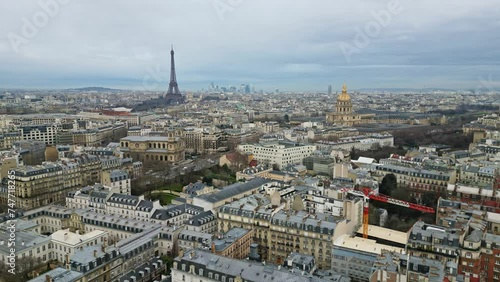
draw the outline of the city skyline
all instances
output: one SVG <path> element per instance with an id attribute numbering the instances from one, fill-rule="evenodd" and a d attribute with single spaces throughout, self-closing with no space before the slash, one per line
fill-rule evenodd
<path id="1" fill-rule="evenodd" d="M 360 1 L 340 4 L 318 1 L 313 6 L 305 2 L 198 0 L 161 2 L 151 1 L 140 5 L 130 1 L 120 2 L 120 13 L 113 13 L 116 8 L 114 2 L 100 3 L 100 10 L 90 4 L 73 1 L 51 0 L 38 3 L 20 3 L 1 19 L 0 58 L 0 88 L 32 88 L 61 89 L 94 86 L 136 90 L 167 91 L 169 78 L 169 51 L 172 43 L 176 51 L 177 77 L 183 92 L 206 88 L 212 82 L 222 85 L 254 84 L 257 90 L 308 91 L 327 91 L 328 84 L 333 86 L 333 92 L 339 92 L 344 81 L 351 89 L 376 88 L 390 89 L 395 88 L 496 89 L 500 87 L 498 39 L 495 32 L 500 23 L 495 12 L 495 2 L 471 3 L 464 1 L 447 1 L 437 4 L 429 2 L 391 1 L 376 3 Z M 287 11 L 276 18 L 274 12 L 278 10 Z"/>

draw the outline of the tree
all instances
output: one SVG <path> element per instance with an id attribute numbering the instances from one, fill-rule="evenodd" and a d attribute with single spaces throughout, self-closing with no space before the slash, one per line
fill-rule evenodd
<path id="1" fill-rule="evenodd" d="M 174 258 L 172 256 L 164 255 L 160 257 L 166 266 L 166 272 L 169 273 L 170 273 L 170 270 L 173 265 Z"/>
<path id="2" fill-rule="evenodd" d="M 290 122 L 289 115 L 287 114 L 285 114 L 283 118 L 285 123 L 289 123 Z"/>
<path id="3" fill-rule="evenodd" d="M 437 196 L 435 193 L 427 192 L 422 195 L 422 204 L 429 207 L 436 208 L 438 199 L 437 200 Z"/>
<path id="4" fill-rule="evenodd" d="M 356 150 L 354 146 L 353 146 L 350 151 L 350 158 L 351 160 L 355 160 L 359 159 L 359 155 L 360 156 L 358 151 Z"/>
<path id="5" fill-rule="evenodd" d="M 392 195 L 392 192 L 396 190 L 397 188 L 397 179 L 395 175 L 391 173 L 386 175 L 385 175 L 379 187 L 379 193 L 381 194 L 388 195 Z"/>
<path id="6" fill-rule="evenodd" d="M 392 198 L 399 199 L 399 200 L 411 202 L 412 198 L 410 194 L 406 189 L 402 188 L 397 188 L 393 190 L 391 194 L 390 194 Z"/>
<path id="7" fill-rule="evenodd" d="M 380 216 L 379 209 L 374 206 L 375 205 L 370 204 L 369 209 L 369 224 L 372 225 L 379 225 L 380 221 Z"/>
<path id="8" fill-rule="evenodd" d="M 246 154 L 237 151 L 227 154 L 229 155 L 230 154 L 232 159 L 230 168 L 228 168 L 226 164 L 225 163 L 222 167 L 226 166 L 226 171 L 230 171 L 228 169 L 230 169 L 235 172 L 243 169 L 249 166 L 249 156 Z"/>
<path id="9" fill-rule="evenodd" d="M 213 179 L 211 177 L 205 176 L 204 176 L 202 180 L 202 182 L 209 186 L 212 186 L 213 184 Z"/>

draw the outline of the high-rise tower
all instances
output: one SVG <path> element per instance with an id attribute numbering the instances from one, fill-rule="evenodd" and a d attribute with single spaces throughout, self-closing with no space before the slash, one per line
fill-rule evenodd
<path id="1" fill-rule="evenodd" d="M 180 92 L 178 86 L 176 75 L 173 45 L 170 53 L 171 55 L 171 62 L 170 79 L 169 86 L 165 99 L 167 99 L 168 104 L 177 104 L 182 103 L 184 102 L 184 98 Z"/>

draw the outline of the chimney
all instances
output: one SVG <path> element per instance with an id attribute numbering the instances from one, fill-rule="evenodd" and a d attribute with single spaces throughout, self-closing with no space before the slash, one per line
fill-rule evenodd
<path id="1" fill-rule="evenodd" d="M 94 257 L 97 258 L 97 250 L 94 250 L 93 254 L 94 252 Z"/>
<path id="2" fill-rule="evenodd" d="M 69 262 L 69 254 L 67 254 L 65 255 L 66 259 L 66 263 L 68 266 Z"/>
<path id="3" fill-rule="evenodd" d="M 106 247 L 104 244 L 102 245 L 101 246 L 101 250 L 104 254 L 105 253 Z"/>
<path id="4" fill-rule="evenodd" d="M 48 282 L 52 282 L 52 278 L 48 275 L 45 276 L 45 281 Z"/>

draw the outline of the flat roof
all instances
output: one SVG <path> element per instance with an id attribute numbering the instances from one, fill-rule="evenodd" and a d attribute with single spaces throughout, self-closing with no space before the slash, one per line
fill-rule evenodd
<path id="1" fill-rule="evenodd" d="M 69 245 L 76 246 L 95 239 L 101 236 L 105 236 L 107 232 L 100 230 L 94 230 L 90 232 L 81 235 L 76 233 L 70 232 L 68 228 L 64 230 L 59 230 L 53 233 L 51 236 L 52 241 L 56 241 Z"/>
<path id="2" fill-rule="evenodd" d="M 350 237 L 349 235 L 345 234 L 336 239 L 334 243 L 334 246 L 355 250 L 359 252 L 364 252 L 379 255 L 382 253 L 382 250 L 394 251 L 400 253 L 404 251 L 404 248 L 395 247 L 378 243 L 374 240 L 357 237 Z"/>
<path id="3" fill-rule="evenodd" d="M 121 139 L 121 141 L 139 142 L 152 141 L 163 142 L 167 142 L 169 139 L 169 137 L 161 136 L 128 136 Z"/>
<path id="4" fill-rule="evenodd" d="M 374 225 L 369 225 L 368 230 L 368 235 L 375 238 L 379 238 L 385 240 L 406 245 L 407 241 L 407 233 L 382 227 Z M 357 233 L 363 234 L 363 227 L 361 226 Z"/>

